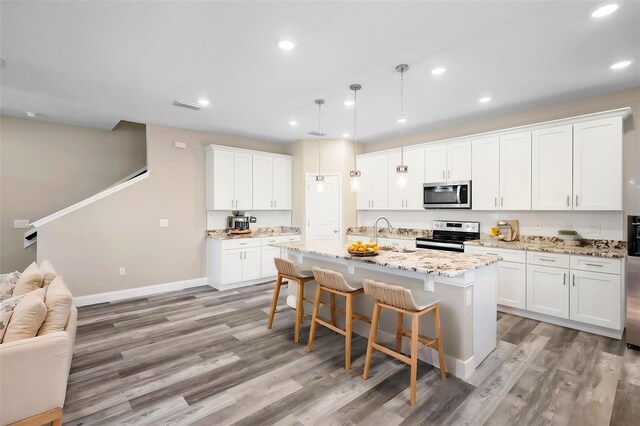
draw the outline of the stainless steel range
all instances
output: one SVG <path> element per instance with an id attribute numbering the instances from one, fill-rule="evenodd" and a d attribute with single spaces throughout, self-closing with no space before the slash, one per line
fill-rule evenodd
<path id="1" fill-rule="evenodd" d="M 461 252 L 464 252 L 464 241 L 475 240 L 480 238 L 480 222 L 439 221 L 433 221 L 433 237 L 420 237 L 416 238 L 416 248 Z"/>

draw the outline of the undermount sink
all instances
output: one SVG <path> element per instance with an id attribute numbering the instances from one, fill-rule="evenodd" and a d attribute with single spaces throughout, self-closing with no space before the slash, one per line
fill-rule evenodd
<path id="1" fill-rule="evenodd" d="M 381 246 L 383 247 L 379 247 L 379 251 L 391 252 L 400 253 L 414 253 L 417 251 L 415 250 L 399 247 Z"/>

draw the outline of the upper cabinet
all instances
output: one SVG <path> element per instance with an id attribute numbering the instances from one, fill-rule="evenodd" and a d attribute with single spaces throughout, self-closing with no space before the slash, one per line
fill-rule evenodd
<path id="1" fill-rule="evenodd" d="M 389 152 L 387 161 L 388 179 L 388 210 L 419 210 L 423 209 L 423 184 L 425 181 L 425 153 L 423 147 L 405 149 L 402 157 L 400 151 Z M 402 163 L 408 167 L 407 179 L 405 187 L 398 187 L 396 179 L 396 167 Z"/>
<path id="2" fill-rule="evenodd" d="M 500 197 L 500 142 L 498 137 L 491 137 L 472 141 L 472 208 L 475 210 L 495 210 L 499 209 L 498 201 Z"/>
<path id="3" fill-rule="evenodd" d="M 507 135 L 500 136 L 500 196 L 499 203 L 500 209 L 507 210 L 531 210 L 531 132 L 521 132 Z"/>
<path id="4" fill-rule="evenodd" d="M 291 210 L 291 193 L 292 159 L 288 156 L 243 150 L 210 145 L 205 148 L 206 156 L 206 176 L 207 210 Z"/>
<path id="5" fill-rule="evenodd" d="M 471 166 L 472 158 L 470 141 L 463 141 L 444 144 L 439 144 L 432 146 L 427 145 L 425 148 L 425 181 L 429 183 L 471 180 Z"/>
<path id="6" fill-rule="evenodd" d="M 357 195 L 357 208 L 360 210 L 384 210 L 388 209 L 387 190 L 388 177 L 387 170 L 388 161 L 387 154 L 383 154 L 369 155 L 357 158 L 357 168 L 362 172 L 361 181 L 361 188 Z"/>
<path id="7" fill-rule="evenodd" d="M 573 185 L 573 159 L 573 130 L 571 125 L 567 125 L 532 131 L 532 210 L 572 210 Z"/>
<path id="8" fill-rule="evenodd" d="M 622 116 L 603 119 L 580 123 L 573 125 L 573 210 L 622 210 L 623 151 L 622 146 Z"/>

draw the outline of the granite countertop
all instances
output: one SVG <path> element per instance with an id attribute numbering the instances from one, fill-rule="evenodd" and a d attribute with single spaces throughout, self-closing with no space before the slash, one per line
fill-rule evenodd
<path id="1" fill-rule="evenodd" d="M 592 240 L 586 239 L 581 241 L 581 246 L 576 246 L 566 245 L 564 241 L 556 237 L 530 236 L 521 236 L 517 241 L 507 242 L 485 236 L 479 240 L 466 241 L 465 245 L 510 249 L 532 251 L 577 255 L 591 256 L 611 258 L 626 258 L 626 242 L 617 240 Z"/>
<path id="2" fill-rule="evenodd" d="M 351 260 L 402 270 L 412 271 L 449 277 L 455 277 L 460 276 L 469 271 L 487 266 L 500 260 L 500 256 L 488 255 L 481 255 L 423 249 L 392 251 L 381 250 L 378 256 L 366 257 L 355 257 L 349 254 L 347 248 L 350 242 L 330 240 L 308 240 L 270 244 L 271 246 L 284 248 L 296 252 L 305 253 L 334 258 Z"/>
<path id="3" fill-rule="evenodd" d="M 260 227 L 252 230 L 252 234 L 246 234 L 232 235 L 228 234 L 226 229 L 210 230 L 207 231 L 206 236 L 208 238 L 224 240 L 237 239 L 273 237 L 296 235 L 301 235 L 301 230 L 297 227 L 280 226 L 282 227 Z"/>
<path id="4" fill-rule="evenodd" d="M 432 236 L 432 230 L 411 228 L 391 228 L 391 231 L 384 227 L 378 229 L 378 238 L 386 238 L 399 239 L 414 240 L 418 237 L 426 236 L 428 237 Z M 373 238 L 375 230 L 373 226 L 362 226 L 360 227 L 348 227 L 346 230 L 346 235 L 360 236 L 364 237 Z"/>

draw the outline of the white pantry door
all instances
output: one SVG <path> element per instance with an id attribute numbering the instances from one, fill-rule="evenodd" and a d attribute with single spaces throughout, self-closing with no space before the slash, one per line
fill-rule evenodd
<path id="1" fill-rule="evenodd" d="M 341 235 L 340 230 L 341 201 L 340 180 L 340 176 L 336 175 L 325 175 L 324 191 L 318 192 L 316 188 L 315 176 L 310 175 L 306 177 L 306 239 L 339 239 Z"/>

